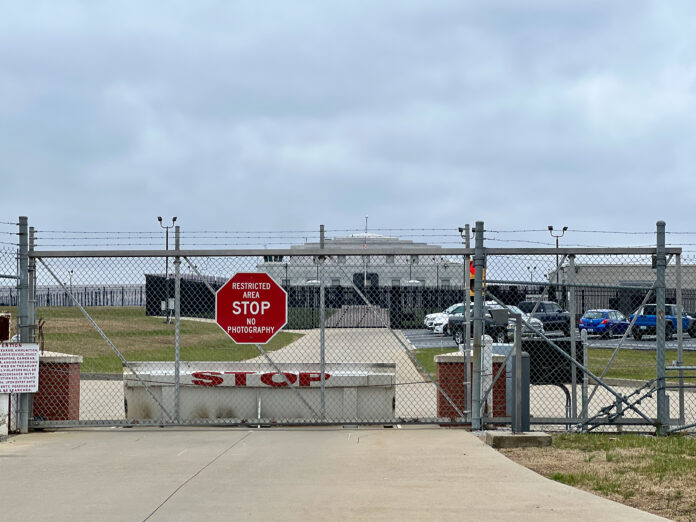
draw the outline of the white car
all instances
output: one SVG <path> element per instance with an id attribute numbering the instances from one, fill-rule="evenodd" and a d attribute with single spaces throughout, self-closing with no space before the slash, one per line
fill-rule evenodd
<path id="1" fill-rule="evenodd" d="M 430 330 L 435 330 L 437 325 L 440 331 L 435 333 L 443 333 L 443 324 L 447 325 L 447 318 L 461 308 L 461 313 L 463 313 L 463 303 L 458 303 L 453 305 L 452 305 L 442 312 L 429 314 L 425 316 L 424 323 L 425 327 Z"/>

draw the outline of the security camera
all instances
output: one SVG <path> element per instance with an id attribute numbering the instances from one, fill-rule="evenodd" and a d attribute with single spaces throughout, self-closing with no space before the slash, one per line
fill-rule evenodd
<path id="1" fill-rule="evenodd" d="M 458 230 L 460 234 L 464 232 L 464 227 L 459 227 Z"/>

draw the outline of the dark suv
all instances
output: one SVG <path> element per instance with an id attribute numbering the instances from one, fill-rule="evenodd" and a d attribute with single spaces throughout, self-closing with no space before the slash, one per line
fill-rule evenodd
<path id="1" fill-rule="evenodd" d="M 545 332 L 556 330 L 560 330 L 565 335 L 569 335 L 570 331 L 570 313 L 562 309 L 557 303 L 549 301 L 540 301 L 533 316 L 542 321 Z M 522 301 L 517 306 L 524 312 L 530 315 L 538 301 Z"/>
<path id="2" fill-rule="evenodd" d="M 507 343 L 507 319 L 503 322 L 497 323 L 492 317 L 490 312 L 486 306 L 484 318 L 484 334 L 491 336 L 495 343 Z M 465 340 L 465 318 L 464 314 L 458 314 L 449 316 L 448 325 L 448 330 L 452 335 L 457 344 L 463 344 Z M 473 310 L 472 312 L 470 332 L 473 337 Z"/>

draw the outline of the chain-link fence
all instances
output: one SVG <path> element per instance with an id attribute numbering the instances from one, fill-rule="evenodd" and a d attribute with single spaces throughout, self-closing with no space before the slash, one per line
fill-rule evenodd
<path id="1" fill-rule="evenodd" d="M 395 424 L 412 423 L 509 425 L 515 409 L 515 338 L 529 357 L 529 419 L 532 429 L 690 429 L 696 418 L 692 381 L 696 338 L 696 269 L 677 249 L 667 249 L 664 285 L 660 291 L 659 249 L 526 249 L 446 248 L 395 243 L 366 246 L 357 242 L 305 244 L 301 249 L 266 249 L 254 251 L 139 251 L 29 252 L 36 306 L 31 335 L 42 347 L 39 393 L 34 395 L 30 423 L 34 426 L 165 424 Z M 215 322 L 215 293 L 234 273 L 266 272 L 287 294 L 287 325 L 266 345 L 236 344 Z M 516 335 L 514 313 L 525 323 Z"/>
<path id="2" fill-rule="evenodd" d="M 16 234 L 16 224 L 0 222 L 0 343 L 11 341 L 17 334 L 17 317 L 18 289 L 17 278 L 18 274 L 16 241 L 14 241 Z M 16 410 L 16 398 L 0 392 L 0 438 L 16 428 L 12 412 Z M 13 225 L 14 230 L 9 228 Z"/>

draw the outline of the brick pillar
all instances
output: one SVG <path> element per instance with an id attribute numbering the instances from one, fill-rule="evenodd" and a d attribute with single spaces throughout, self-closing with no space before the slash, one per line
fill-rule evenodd
<path id="1" fill-rule="evenodd" d="M 471 362 L 470 350 L 468 355 L 462 355 L 457 352 L 436 356 L 437 370 L 437 377 L 439 385 L 457 407 L 463 412 L 471 410 L 471 382 L 467 382 L 466 364 L 469 364 L 469 377 L 473 374 L 473 362 Z M 506 375 L 504 371 L 493 387 L 493 417 L 502 417 L 506 415 Z M 437 416 L 453 419 L 459 416 L 456 411 L 438 389 L 437 398 Z M 505 356 L 493 355 L 493 378 L 497 373 L 504 362 Z"/>
<path id="2" fill-rule="evenodd" d="M 33 398 L 33 417 L 37 420 L 79 420 L 80 393 L 80 365 L 82 361 L 81 357 L 50 352 L 40 355 L 39 372 L 39 387 Z"/>

